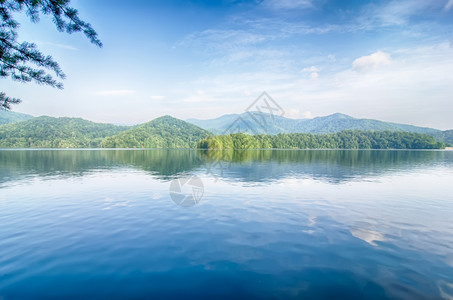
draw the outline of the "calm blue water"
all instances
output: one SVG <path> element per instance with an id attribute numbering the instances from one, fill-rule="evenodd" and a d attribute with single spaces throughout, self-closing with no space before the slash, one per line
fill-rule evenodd
<path id="1" fill-rule="evenodd" d="M 1 150 L 0 155 L 0 299 L 80 299 L 97 298 L 122 299 L 453 299 L 453 152 L 437 151 L 279 151 L 205 152 L 186 150 L 36 150 Z M 169 190 L 172 180 L 197 175 L 203 185 L 200 203 L 190 207 L 177 206 L 172 200 Z M 194 191 L 186 183 L 179 194 L 190 194 Z"/>

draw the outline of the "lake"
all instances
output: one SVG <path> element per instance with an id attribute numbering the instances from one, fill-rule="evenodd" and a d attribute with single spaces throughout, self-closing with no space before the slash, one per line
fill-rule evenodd
<path id="1" fill-rule="evenodd" d="M 97 298 L 120 299 L 435 299 L 453 299 L 453 151 L 323 151 L 259 150 L 241 151 L 153 150 L 0 150 L 0 299 L 78 299 Z"/>

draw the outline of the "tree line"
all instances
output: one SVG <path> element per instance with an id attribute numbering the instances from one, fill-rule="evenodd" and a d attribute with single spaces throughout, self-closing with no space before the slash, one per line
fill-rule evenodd
<path id="1" fill-rule="evenodd" d="M 294 133 L 287 134 L 267 135 L 251 135 L 240 133 L 224 135 L 211 136 L 199 142 L 197 146 L 202 149 L 440 149 L 445 148 L 445 144 L 437 141 L 431 136 L 423 134 L 407 132 L 379 131 L 366 131 L 346 130 L 338 133 L 326 134 Z"/>

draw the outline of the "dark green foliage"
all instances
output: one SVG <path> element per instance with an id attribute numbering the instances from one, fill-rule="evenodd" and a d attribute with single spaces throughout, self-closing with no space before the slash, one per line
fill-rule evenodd
<path id="1" fill-rule="evenodd" d="M 16 98 L 7 97 L 5 93 L 1 92 L 0 93 L 0 111 L 3 110 L 7 110 L 11 109 L 11 105 L 13 104 L 17 104 L 21 102 L 21 100 Z M 0 75 L 1 77 L 1 73 Z"/>
<path id="2" fill-rule="evenodd" d="M 100 147 L 107 148 L 195 148 L 198 142 L 209 135 L 209 132 L 187 122 L 168 116 L 164 116 L 130 129 L 115 136 L 108 137 L 100 143 Z"/>
<path id="3" fill-rule="evenodd" d="M 54 79 L 50 74 L 46 73 L 46 69 L 54 72 L 57 78 L 64 79 L 65 75 L 58 64 L 51 56 L 42 54 L 33 43 L 23 42 L 17 42 L 19 24 L 14 18 L 14 14 L 25 12 L 33 23 L 39 22 L 40 14 L 49 15 L 59 31 L 65 31 L 68 33 L 79 32 L 83 32 L 91 42 L 102 48 L 102 45 L 91 25 L 82 20 L 78 16 L 78 12 L 73 8 L 69 7 L 70 0 L 0 0 L 0 78 L 10 77 L 11 79 L 22 82 L 27 82 L 34 81 L 39 84 L 43 84 L 62 89 L 63 87 L 62 83 Z M 10 109 L 10 105 L 19 103 L 21 99 L 6 97 L 5 93 L 1 93 L 0 102 L 0 106 L 6 109 Z"/>
<path id="4" fill-rule="evenodd" d="M 445 147 L 443 143 L 436 142 L 433 137 L 421 134 L 405 132 L 377 131 L 343 131 L 339 133 L 314 135 L 301 133 L 253 136 L 241 133 L 237 134 L 213 136 L 207 131 L 181 120 L 168 116 L 164 116 L 138 126 L 130 127 L 96 123 L 76 118 L 62 118 L 40 117 L 12 124 L 0 125 L 0 148 L 27 148 L 31 147 L 44 148 L 88 148 L 92 147 L 115 148 L 194 148 L 198 147 L 204 149 L 271 149 L 275 148 L 298 149 L 434 149 Z M 15 115 L 13 112 L 3 112 Z"/>
<path id="5" fill-rule="evenodd" d="M 25 121 L 33 118 L 33 116 L 25 114 L 15 112 L 6 110 L 0 108 L 0 125 L 2 124 L 6 124 L 11 123 Z"/>
<path id="6" fill-rule="evenodd" d="M 103 138 L 116 134 L 129 128 L 124 126 L 118 126 L 110 124 L 101 124 L 77 118 L 63 118 L 39 117 L 26 121 L 12 124 L 0 125 L 0 148 L 27 148 L 31 147 L 40 148 L 83 148 L 98 147 Z"/>
<path id="7" fill-rule="evenodd" d="M 241 133 L 208 137 L 199 143 L 198 147 L 204 149 L 270 149 L 274 148 L 279 149 L 438 149 L 446 147 L 443 143 L 436 142 L 434 138 L 430 136 L 422 134 L 406 132 L 376 131 L 357 131 L 347 130 L 338 133 L 330 134 L 322 134 L 316 135 L 308 133 L 300 133 L 269 135 L 256 135 L 254 136 Z"/>

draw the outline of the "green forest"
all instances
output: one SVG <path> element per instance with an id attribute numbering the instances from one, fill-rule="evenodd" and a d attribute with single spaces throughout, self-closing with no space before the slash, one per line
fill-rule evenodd
<path id="1" fill-rule="evenodd" d="M 445 144 L 441 142 L 437 142 L 433 137 L 423 134 L 404 132 L 380 131 L 366 131 L 346 130 L 341 132 L 332 134 L 312 134 L 300 133 L 269 135 L 250 135 L 241 133 L 225 135 L 220 135 L 209 137 L 203 140 L 198 144 L 198 148 L 205 149 L 440 149 L 445 148 Z"/>
<path id="2" fill-rule="evenodd" d="M 118 126 L 110 124 L 106 124 L 96 123 L 78 118 L 56 118 L 44 116 L 31 119 L 26 121 L 8 124 L 0 126 L 0 148 L 96 148 L 105 137 L 117 134 L 129 128 L 125 126 Z"/>
<path id="3" fill-rule="evenodd" d="M 100 148 L 196 148 L 198 142 L 211 134 L 209 132 L 196 126 L 181 120 L 168 116 L 163 116 L 141 125 L 132 128 L 117 135 L 105 138 L 100 144 Z"/>
<path id="4" fill-rule="evenodd" d="M 214 149 L 440 149 L 445 147 L 444 141 L 448 141 L 451 136 L 451 131 L 442 132 L 442 136 L 435 138 L 426 134 L 397 131 L 372 131 L 346 130 L 335 133 L 323 134 L 301 133 L 282 133 L 274 135 L 251 135 L 245 134 L 215 135 L 197 126 L 170 116 L 164 116 L 138 126 L 124 126 L 96 123 L 78 118 L 65 118 L 39 117 L 7 124 L 0 125 L 0 148 L 191 148 Z"/>

